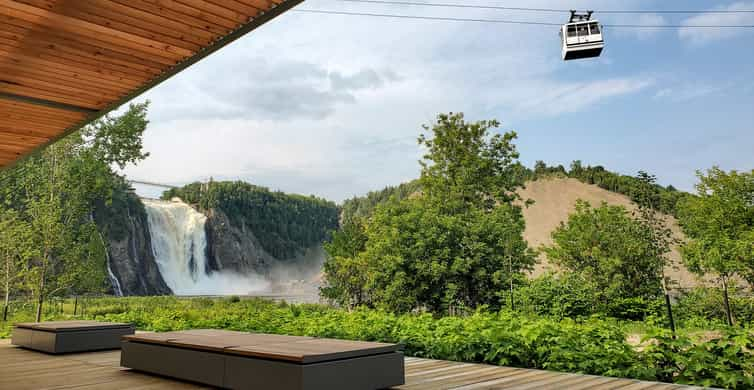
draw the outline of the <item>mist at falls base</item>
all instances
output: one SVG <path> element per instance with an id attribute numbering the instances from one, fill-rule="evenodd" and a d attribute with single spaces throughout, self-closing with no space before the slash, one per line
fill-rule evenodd
<path id="1" fill-rule="evenodd" d="M 205 226 L 208 217 L 176 198 L 170 201 L 142 199 L 147 213 L 152 246 L 157 264 L 163 279 L 175 295 L 265 295 L 274 293 L 284 295 L 286 291 L 274 291 L 289 282 L 278 280 L 272 281 L 260 275 L 252 274 L 240 274 L 230 271 L 213 271 L 209 269 L 206 253 L 207 241 Z M 285 274 L 276 270 L 275 275 Z"/>

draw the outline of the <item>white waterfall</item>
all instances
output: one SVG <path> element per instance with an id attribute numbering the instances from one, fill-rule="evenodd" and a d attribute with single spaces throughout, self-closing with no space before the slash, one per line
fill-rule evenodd
<path id="1" fill-rule="evenodd" d="M 143 199 L 147 214 L 152 246 L 157 264 L 161 274 L 166 283 L 176 295 L 209 295 L 248 294 L 266 290 L 270 284 L 260 277 L 253 275 L 243 275 L 227 272 L 218 272 L 206 273 L 207 265 L 206 248 L 207 244 L 205 228 L 206 216 L 179 200 L 162 201 Z"/>
<path id="2" fill-rule="evenodd" d="M 108 274 L 116 296 L 120 297 L 124 296 L 121 285 L 119 281 L 113 272 L 111 266 L 109 251 L 105 249 L 106 255 L 106 261 Z"/>

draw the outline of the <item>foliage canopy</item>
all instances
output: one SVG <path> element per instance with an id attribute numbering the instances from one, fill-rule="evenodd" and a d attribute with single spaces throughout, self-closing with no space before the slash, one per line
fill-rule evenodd
<path id="1" fill-rule="evenodd" d="M 278 259 L 286 259 L 294 257 L 307 248 L 320 243 L 327 238 L 330 231 L 338 227 L 338 207 L 332 202 L 317 197 L 282 193 L 241 181 L 227 182 L 210 181 L 209 183 L 193 183 L 180 188 L 168 190 L 163 195 L 163 199 L 178 197 L 186 202 L 197 205 L 202 210 L 219 209 L 227 215 L 233 224 L 239 227 L 246 226 L 252 231 L 264 249 Z"/>
<path id="2" fill-rule="evenodd" d="M 115 192 L 124 188 L 124 179 L 113 170 L 112 164 L 122 167 L 141 160 L 148 155 L 142 152 L 141 137 L 148 123 L 146 117 L 148 102 L 132 105 L 120 116 L 107 116 L 22 161 L 12 169 L 0 173 L 0 212 L 13 216 L 18 221 L 14 224 L 17 237 L 2 235 L 0 246 L 12 249 L 20 261 L 23 277 L 17 289 L 32 294 L 37 300 L 37 316 L 41 316 L 41 308 L 45 298 L 57 294 L 106 290 L 106 243 L 95 222 L 94 214 L 98 204 L 110 205 Z"/>
<path id="3" fill-rule="evenodd" d="M 423 127 L 432 134 L 422 134 L 417 141 L 428 150 L 421 162 L 422 172 L 419 182 L 422 191 L 415 196 L 401 197 L 395 196 L 375 208 L 367 219 L 352 218 L 326 247 L 328 257 L 325 267 L 327 285 L 322 289 L 323 295 L 346 306 L 371 305 L 402 312 L 420 308 L 439 313 L 454 307 L 500 306 L 504 296 L 502 292 L 510 283 L 523 278 L 522 273 L 533 265 L 534 257 L 523 238 L 524 223 L 520 208 L 512 203 L 516 198 L 515 189 L 522 184 L 517 152 L 513 143 L 516 133 L 492 134 L 492 130 L 499 125 L 497 121 L 466 122 L 462 114 L 440 114 L 432 127 Z"/>
<path id="4" fill-rule="evenodd" d="M 543 248 L 549 259 L 567 270 L 581 275 L 584 279 L 592 281 L 608 298 L 647 297 L 656 296 L 660 291 L 661 278 L 664 259 L 654 246 L 653 232 L 640 222 L 632 218 L 629 212 L 622 206 L 611 206 L 605 203 L 595 209 L 587 202 L 579 200 L 574 213 L 552 233 L 553 245 Z"/>

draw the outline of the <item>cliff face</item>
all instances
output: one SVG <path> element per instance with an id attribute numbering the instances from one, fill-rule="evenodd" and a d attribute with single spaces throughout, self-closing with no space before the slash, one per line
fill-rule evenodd
<path id="1" fill-rule="evenodd" d="M 260 276 L 270 282 L 272 290 L 288 292 L 295 290 L 316 295 L 318 283 L 310 282 L 319 275 L 325 255 L 320 244 L 300 250 L 295 257 L 288 259 L 278 259 L 268 252 L 251 229 L 245 222 L 235 223 L 221 210 L 213 209 L 205 212 L 207 219 L 204 225 L 206 236 L 206 262 L 203 271 L 208 274 L 215 272 Z M 147 213 L 141 200 L 132 193 L 123 194 L 113 201 L 112 205 L 100 207 L 94 216 L 107 239 L 110 268 L 123 295 L 165 295 L 173 293 L 161 274 L 154 256 Z M 117 293 L 118 288 L 114 282 L 113 290 Z"/>
<path id="2" fill-rule="evenodd" d="M 173 293 L 163 279 L 159 271 L 152 248 L 147 216 L 142 203 L 135 195 L 128 193 L 123 198 L 114 200 L 113 205 L 101 208 L 96 217 L 99 226 L 104 228 L 107 238 L 110 267 L 112 272 L 119 283 L 123 295 L 165 295 Z"/>
<path id="3" fill-rule="evenodd" d="M 205 225 L 207 241 L 207 272 L 216 271 L 230 271 L 241 274 L 255 273 L 261 275 L 269 275 L 271 269 L 277 260 L 264 249 L 249 227 L 244 224 L 240 226 L 234 225 L 223 211 L 214 209 L 207 212 L 207 221 Z"/>
<path id="4" fill-rule="evenodd" d="M 286 259 L 278 259 L 265 250 L 257 237 L 245 223 L 234 224 L 223 211 L 215 209 L 206 213 L 208 218 L 205 226 L 207 238 L 207 272 L 230 272 L 243 275 L 260 275 L 270 282 L 269 293 L 293 296 L 300 302 L 318 302 L 322 269 L 325 258 L 325 252 L 321 244 L 302 249 L 294 257 Z"/>

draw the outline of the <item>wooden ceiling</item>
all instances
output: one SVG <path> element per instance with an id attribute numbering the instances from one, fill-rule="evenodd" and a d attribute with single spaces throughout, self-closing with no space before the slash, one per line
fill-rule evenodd
<path id="1" fill-rule="evenodd" d="M 98 118 L 292 7 L 303 0 L 0 0 L 0 170 Z"/>

